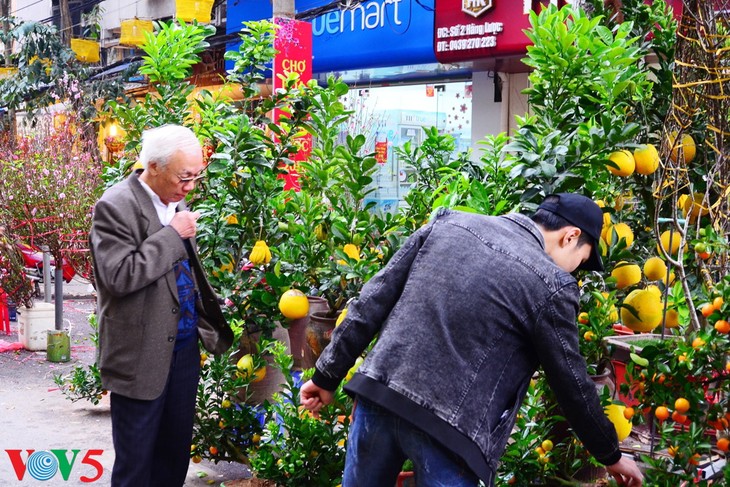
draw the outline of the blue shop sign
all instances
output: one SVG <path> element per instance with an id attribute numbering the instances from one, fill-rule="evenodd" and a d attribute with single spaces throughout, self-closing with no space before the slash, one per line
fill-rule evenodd
<path id="1" fill-rule="evenodd" d="M 311 20 L 313 30 L 313 69 L 314 73 L 336 72 L 355 69 L 433 63 L 437 63 L 433 49 L 433 33 L 434 25 L 433 0 L 366 0 L 351 9 L 331 11 Z M 259 0 L 228 0 L 227 13 L 227 30 L 229 34 L 240 30 L 244 21 L 270 19 L 273 15 L 271 2 Z M 305 9 L 300 8 L 299 12 L 328 4 L 331 0 L 323 0 L 315 2 L 303 2 L 308 4 Z M 238 44 L 229 48 L 237 48 Z"/>

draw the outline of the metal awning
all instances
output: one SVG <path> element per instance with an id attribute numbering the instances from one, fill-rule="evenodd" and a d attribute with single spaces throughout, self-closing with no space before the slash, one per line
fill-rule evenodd
<path id="1" fill-rule="evenodd" d="M 142 58 L 138 56 L 137 57 L 127 60 L 122 61 L 112 66 L 107 66 L 89 78 L 91 80 L 103 79 L 117 76 L 122 73 L 135 67 L 141 65 Z"/>

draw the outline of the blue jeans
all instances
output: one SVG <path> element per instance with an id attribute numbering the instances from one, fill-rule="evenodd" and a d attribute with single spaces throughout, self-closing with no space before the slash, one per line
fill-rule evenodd
<path id="1" fill-rule="evenodd" d="M 476 487 L 480 482 L 464 462 L 426 434 L 406 421 L 369 401 L 358 397 L 348 437 L 346 459 L 343 482 L 343 487 L 375 487 L 394 486 L 404 461 L 408 458 L 413 462 L 416 483 L 417 487 Z"/>

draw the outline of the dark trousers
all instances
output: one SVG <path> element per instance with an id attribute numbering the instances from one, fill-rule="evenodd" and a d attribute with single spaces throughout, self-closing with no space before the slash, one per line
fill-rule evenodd
<path id="1" fill-rule="evenodd" d="M 196 395 L 200 369 L 200 358 L 197 340 L 191 340 L 190 344 L 174 353 L 167 383 L 160 397 L 153 400 L 139 400 L 112 393 L 111 398 L 112 435 L 115 452 L 115 460 L 112 472 L 112 487 L 179 487 L 184 484 L 190 460 L 190 450 L 195 412 Z"/>

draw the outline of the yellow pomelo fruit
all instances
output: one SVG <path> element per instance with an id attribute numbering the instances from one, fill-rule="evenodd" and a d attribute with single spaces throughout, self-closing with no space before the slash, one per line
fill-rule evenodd
<path id="1" fill-rule="evenodd" d="M 595 202 L 597 206 L 601 207 L 599 208 L 604 208 L 606 206 L 604 201 L 602 200 L 596 200 Z"/>
<path id="2" fill-rule="evenodd" d="M 629 264 L 624 261 L 620 261 L 616 266 L 611 273 L 611 277 L 616 278 L 616 285 L 619 290 L 636 284 L 641 281 L 642 273 L 641 268 L 635 264 Z"/>
<path id="3" fill-rule="evenodd" d="M 663 282 L 665 286 L 671 285 L 674 283 L 675 279 L 675 275 L 674 271 L 670 271 L 669 277 L 667 280 L 666 276 L 662 279 L 662 283 Z"/>
<path id="4" fill-rule="evenodd" d="M 675 328 L 679 326 L 679 314 L 677 310 L 672 308 L 668 308 L 666 312 L 665 319 L 665 328 Z"/>
<path id="5" fill-rule="evenodd" d="M 668 145 L 671 150 L 670 155 L 671 160 L 676 163 L 678 160 L 680 148 L 683 154 L 682 162 L 689 164 L 693 161 L 696 155 L 696 145 L 691 135 L 687 134 L 683 134 L 681 141 L 675 144 L 677 133 L 673 132 L 668 135 Z"/>
<path id="6" fill-rule="evenodd" d="M 608 241 L 609 239 L 608 235 L 612 225 L 611 213 L 603 213 L 603 222 L 601 236 L 602 240 Z"/>
<path id="7" fill-rule="evenodd" d="M 625 418 L 624 414 L 625 406 L 617 404 L 610 404 L 605 409 L 605 414 L 614 426 L 619 441 L 622 441 L 628 437 L 632 430 L 632 425 L 631 421 Z"/>
<path id="8" fill-rule="evenodd" d="M 626 242 L 626 248 L 630 248 L 634 241 L 634 235 L 631 229 L 628 224 L 621 222 L 613 225 L 608 229 L 606 241 L 609 243 L 613 242 L 613 233 L 616 232 L 616 242 L 619 242 L 623 237 Z"/>
<path id="9" fill-rule="evenodd" d="M 662 292 L 661 290 L 658 286 L 654 285 L 649 285 L 644 289 L 649 292 L 650 292 L 661 299 Z"/>
<path id="10" fill-rule="evenodd" d="M 681 242 L 681 238 L 678 232 L 673 232 L 670 230 L 665 230 L 660 236 L 661 244 L 664 249 L 671 255 L 676 255 L 679 250 Z M 658 243 L 657 246 L 657 252 L 661 254 L 661 249 Z M 672 241 L 671 244 L 671 249 L 670 246 L 670 236 Z M 685 245 L 685 251 L 686 249 L 686 243 Z"/>
<path id="11" fill-rule="evenodd" d="M 614 167 L 613 165 L 607 165 L 608 170 L 613 174 L 617 176 L 624 177 L 630 176 L 635 171 L 635 163 L 633 155 L 628 151 L 622 150 L 611 153 L 608 158 L 611 161 L 618 167 Z"/>
<path id="12" fill-rule="evenodd" d="M 238 361 L 236 365 L 238 371 L 242 376 L 247 377 L 254 373 L 254 369 L 253 358 L 251 354 L 246 354 L 241 357 Z"/>
<path id="13" fill-rule="evenodd" d="M 266 377 L 267 371 L 266 367 L 264 366 L 255 370 L 253 379 L 250 383 L 256 383 L 261 381 Z"/>
<path id="14" fill-rule="evenodd" d="M 284 316 L 289 319 L 298 319 L 307 316 L 309 309 L 309 301 L 304 293 L 297 289 L 291 289 L 284 292 L 279 301 L 279 309 Z"/>
<path id="15" fill-rule="evenodd" d="M 689 195 L 687 194 L 683 194 L 679 196 L 677 201 L 678 207 L 679 209 L 683 209 L 685 204 L 685 203 L 689 197 Z"/>
<path id="16" fill-rule="evenodd" d="M 663 309 L 661 298 L 661 292 L 650 289 L 633 290 L 625 299 L 621 311 L 621 318 L 624 325 L 636 332 L 650 332 L 660 324 L 662 319 Z"/>
<path id="17" fill-rule="evenodd" d="M 703 204 L 704 194 L 700 193 L 694 193 L 691 199 L 688 195 L 682 195 L 686 197 L 684 198 L 679 197 L 678 204 L 681 199 L 681 207 L 685 217 L 689 216 L 691 224 L 695 221 L 698 216 L 706 216 L 709 212 L 709 208 Z"/>
<path id="18" fill-rule="evenodd" d="M 654 256 L 648 259 L 645 263 L 643 268 L 644 274 L 649 281 L 655 281 L 666 278 L 667 267 L 664 261 L 659 257 Z"/>
<path id="19" fill-rule="evenodd" d="M 647 144 L 634 150 L 634 157 L 636 168 L 636 172 L 643 175 L 648 175 L 653 173 L 659 168 L 660 158 L 658 152 L 654 145 L 650 144 Z"/>
<path id="20" fill-rule="evenodd" d="M 259 382 L 265 378 L 267 372 L 265 366 L 259 368 L 254 371 L 254 362 L 252 354 L 246 354 L 239 359 L 236 365 L 239 375 L 244 378 L 248 378 L 251 377 L 251 383 Z"/>

